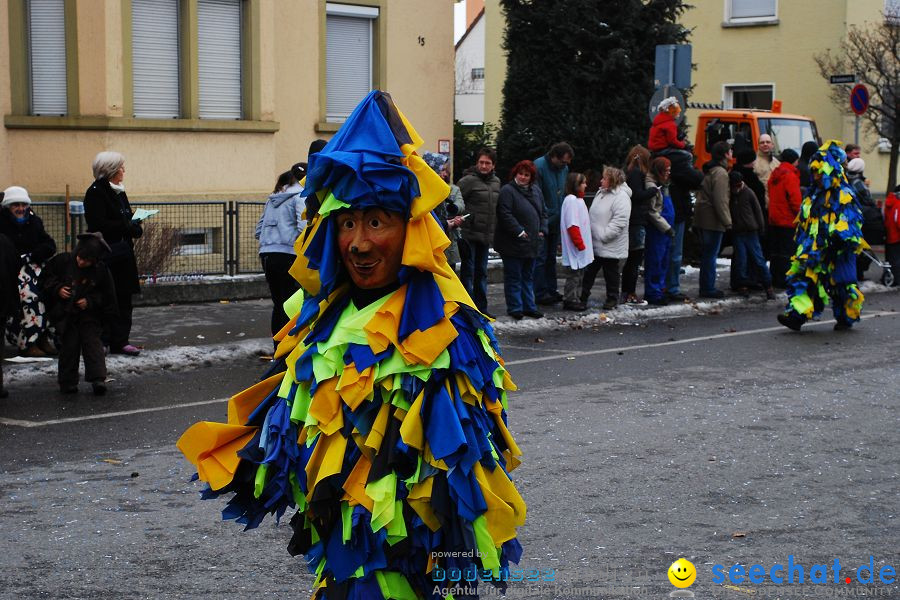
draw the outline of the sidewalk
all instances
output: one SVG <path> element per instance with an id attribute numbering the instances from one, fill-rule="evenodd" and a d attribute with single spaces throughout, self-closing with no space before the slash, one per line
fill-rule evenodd
<path id="1" fill-rule="evenodd" d="M 213 302 L 139 306 L 135 308 L 131 342 L 145 349 L 139 357 L 112 355 L 107 358 L 110 377 L 122 377 L 130 373 L 158 370 L 180 370 L 193 369 L 240 356 L 247 357 L 269 355 L 273 349 L 269 334 L 272 303 L 268 297 L 235 301 L 224 298 Z M 506 315 L 502 283 L 488 283 L 489 311 L 497 317 L 493 327 L 499 336 L 563 329 L 594 327 L 616 324 L 641 324 L 665 318 L 698 316 L 745 308 L 765 307 L 774 314 L 785 306 L 786 297 L 782 291 L 776 301 L 766 301 L 763 292 L 756 292 L 748 298 L 729 293 L 723 300 L 696 300 L 698 270 L 688 266 L 682 278 L 682 289 L 692 301 L 662 307 L 622 305 L 610 311 L 603 311 L 601 305 L 605 297 L 603 277 L 598 277 L 586 312 L 563 311 L 561 303 L 541 308 L 544 318 L 516 321 Z M 57 362 L 53 359 L 19 364 L 4 361 L 4 372 L 10 385 L 42 376 L 55 378 Z M 864 294 L 897 291 L 875 283 L 881 271 L 873 267 L 868 274 L 873 279 L 861 283 Z M 721 288 L 727 287 L 729 263 L 728 259 L 719 259 L 718 280 Z M 220 291 L 227 294 L 230 288 L 204 282 L 209 292 Z M 13 349 L 6 345 L 5 357 L 14 356 Z"/>

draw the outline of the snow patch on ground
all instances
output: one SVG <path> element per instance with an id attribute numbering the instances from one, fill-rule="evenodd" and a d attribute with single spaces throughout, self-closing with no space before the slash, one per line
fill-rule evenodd
<path id="1" fill-rule="evenodd" d="M 139 356 L 111 355 L 106 357 L 109 378 L 116 379 L 130 375 L 152 371 L 178 371 L 194 369 L 201 366 L 209 366 L 214 363 L 233 360 L 237 358 L 249 358 L 262 355 L 267 351 L 271 351 L 271 341 L 268 337 L 211 345 L 185 346 L 173 346 L 158 350 L 143 350 Z M 9 367 L 8 360 L 4 374 L 10 383 L 28 382 L 41 378 L 49 378 L 55 382 L 57 371 L 57 360 L 52 362 L 32 363 Z"/>

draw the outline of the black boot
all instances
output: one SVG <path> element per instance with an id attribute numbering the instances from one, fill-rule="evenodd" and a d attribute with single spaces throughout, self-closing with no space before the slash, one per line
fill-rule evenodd
<path id="1" fill-rule="evenodd" d="M 796 331 L 800 331 L 802 326 L 806 319 L 795 311 L 791 310 L 785 313 L 780 313 L 777 318 L 778 322 L 782 325 Z"/>

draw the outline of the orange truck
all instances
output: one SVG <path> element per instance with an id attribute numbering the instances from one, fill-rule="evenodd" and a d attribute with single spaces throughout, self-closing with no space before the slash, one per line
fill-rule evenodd
<path id="1" fill-rule="evenodd" d="M 766 133 L 770 135 L 774 143 L 776 155 L 788 148 L 794 149 L 799 154 L 804 143 L 810 141 L 821 142 L 814 119 L 806 116 L 780 113 L 780 102 L 776 101 L 773 105 L 773 110 L 740 109 L 707 110 L 700 113 L 696 128 L 694 153 L 695 157 L 695 164 L 698 169 L 711 159 L 710 148 L 718 141 L 727 141 L 731 143 L 736 154 L 742 148 L 750 147 L 756 152 L 758 139 L 761 134 Z"/>

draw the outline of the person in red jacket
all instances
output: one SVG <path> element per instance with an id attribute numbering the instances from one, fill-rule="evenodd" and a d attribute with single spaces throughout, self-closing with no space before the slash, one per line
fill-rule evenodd
<path id="1" fill-rule="evenodd" d="M 799 155 L 793 149 L 786 149 L 781 153 L 780 163 L 772 173 L 768 181 L 768 240 L 772 286 L 778 288 L 785 288 L 786 273 L 789 267 L 794 247 L 793 237 L 794 231 L 794 222 L 800 209 L 802 198 L 800 183 L 800 174 L 798 169 Z"/>
<path id="2" fill-rule="evenodd" d="M 668 149 L 685 149 L 686 145 L 684 141 L 678 138 L 678 133 L 676 120 L 682 109 L 675 97 L 668 97 L 661 101 L 657 108 L 658 112 L 651 126 L 647 148 L 652 152 L 657 152 Z"/>
<path id="3" fill-rule="evenodd" d="M 884 212 L 885 228 L 886 237 L 885 242 L 885 249 L 886 259 L 893 269 L 900 267 L 900 198 L 896 195 L 900 193 L 900 184 L 893 191 L 886 196 Z"/>

